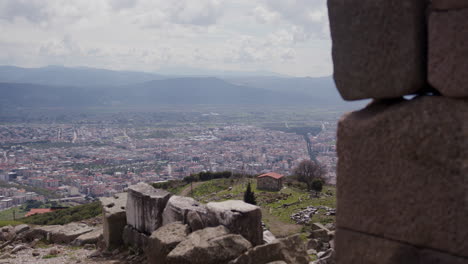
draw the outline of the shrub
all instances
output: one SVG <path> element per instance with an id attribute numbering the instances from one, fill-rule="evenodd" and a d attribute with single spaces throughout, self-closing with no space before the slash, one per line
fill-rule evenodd
<path id="1" fill-rule="evenodd" d="M 251 186 L 250 182 L 249 182 L 246 190 L 244 194 L 244 202 L 254 205 L 257 205 L 256 200 L 254 192 L 251 190 Z"/>

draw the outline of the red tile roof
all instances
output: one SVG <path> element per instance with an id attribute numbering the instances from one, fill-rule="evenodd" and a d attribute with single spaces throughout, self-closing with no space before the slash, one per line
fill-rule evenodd
<path id="1" fill-rule="evenodd" d="M 49 208 L 35 208 L 37 209 L 32 209 L 24 216 L 27 217 L 37 214 L 42 214 L 52 212 L 53 210 Z"/>
<path id="2" fill-rule="evenodd" d="M 258 178 L 267 177 L 271 177 L 277 179 L 279 179 L 285 176 L 274 172 L 270 172 L 268 173 L 263 174 L 259 176 L 258 177 Z"/>

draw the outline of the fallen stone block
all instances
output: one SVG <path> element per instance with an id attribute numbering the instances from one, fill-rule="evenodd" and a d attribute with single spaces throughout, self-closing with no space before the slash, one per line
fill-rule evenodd
<path id="1" fill-rule="evenodd" d="M 400 243 L 396 241 L 390 240 L 348 230 L 338 229 L 337 236 L 336 263 L 356 264 L 367 263 L 392 264 L 411 264 L 415 263 L 434 264 L 468 264 L 468 259 L 442 253 L 427 249 L 414 247 L 405 243 Z"/>
<path id="2" fill-rule="evenodd" d="M 276 240 L 276 237 L 268 230 L 267 230 L 263 232 L 263 240 L 264 244 L 268 244 L 271 243 Z"/>
<path id="3" fill-rule="evenodd" d="M 211 227 L 196 231 L 190 234 L 187 239 L 178 244 L 169 254 L 167 257 L 167 264 L 213 264 L 226 263 L 235 258 L 252 247 L 251 243 L 241 236 L 240 235 L 230 234 L 226 228 L 222 226 Z"/>
<path id="4" fill-rule="evenodd" d="M 336 85 L 342 97 L 346 100 L 354 100 L 370 98 L 395 98 L 421 91 L 426 85 L 426 12 L 426 0 L 328 0 L 328 7 L 332 41 L 333 39 L 332 53 L 334 65 L 334 77 Z"/>
<path id="5" fill-rule="evenodd" d="M 174 222 L 163 226 L 157 230 L 153 232 L 149 239 L 148 245 L 145 250 L 149 264 L 166 264 L 166 258 L 169 253 L 181 242 L 187 239 L 189 233 L 189 229 L 188 225 L 185 225 L 180 222 Z"/>
<path id="6" fill-rule="evenodd" d="M 337 169 L 338 178 L 337 185 L 337 223 L 338 227 L 405 242 L 416 246 L 431 248 L 461 256 L 468 257 L 468 230 L 465 226 L 468 218 L 468 183 L 467 179 L 468 171 L 467 161 L 468 153 L 468 101 L 437 96 L 422 96 L 409 101 L 400 100 L 376 102 L 362 110 L 345 115 L 339 122 L 337 149 L 339 159 Z"/>
<path id="7" fill-rule="evenodd" d="M 217 223 L 227 227 L 232 233 L 239 234 L 251 242 L 254 246 L 263 244 L 262 214 L 259 207 L 237 200 L 230 200 L 222 202 L 211 202 L 207 204 L 207 207 L 210 219 L 212 219 Z"/>
<path id="8" fill-rule="evenodd" d="M 289 264 L 309 264 L 309 258 L 306 249 L 306 247 L 299 235 L 295 235 L 287 238 L 282 239 L 278 239 L 273 242 L 269 244 L 261 245 L 255 247 L 249 250 L 232 261 L 228 264 L 247 264 L 266 263 L 278 261 L 283 261 Z"/>
<path id="9" fill-rule="evenodd" d="M 22 250 L 28 249 L 29 248 L 25 245 L 21 244 L 16 246 L 12 249 L 11 253 L 13 254 L 17 254 L 16 253 Z"/>
<path id="10" fill-rule="evenodd" d="M 77 223 L 69 223 L 71 224 L 63 225 L 39 226 L 32 228 L 26 236 L 28 239 L 32 240 L 36 238 L 43 239 L 44 238 L 52 243 L 62 244 L 66 244 L 70 243 L 78 237 L 89 232 L 93 231 L 93 229 L 85 224 Z"/>
<path id="11" fill-rule="evenodd" d="M 126 210 L 127 224 L 133 227 L 137 230 L 146 234 L 149 235 L 155 230 L 162 226 L 162 213 L 171 195 L 169 192 L 160 189 L 156 189 L 145 183 L 139 183 L 128 188 L 128 196 Z"/>
<path id="12" fill-rule="evenodd" d="M 429 53 L 428 77 L 430 84 L 444 96 L 456 98 L 468 98 L 468 61 L 468 8 L 463 9 L 435 12 L 431 12 L 429 16 L 429 45 L 428 49 Z M 464 1 L 468 5 L 468 1 Z"/>
<path id="13" fill-rule="evenodd" d="M 74 245 L 78 246 L 82 246 L 86 244 L 97 244 L 99 240 L 103 235 L 103 231 L 102 227 L 97 227 L 92 231 L 88 233 L 81 235 L 75 239 L 72 243 Z"/>
<path id="14" fill-rule="evenodd" d="M 108 249 L 120 247 L 123 243 L 122 234 L 123 234 L 123 230 L 127 223 L 126 219 L 126 215 L 127 193 L 120 193 L 110 197 L 100 198 L 101 203 L 103 212 L 103 236 L 105 244 Z"/>
<path id="15" fill-rule="evenodd" d="M 192 232 L 210 226 L 209 221 L 208 214 L 206 206 L 196 201 L 192 198 L 188 197 L 176 196 L 172 196 L 169 200 L 163 212 L 163 225 L 178 221 L 184 224 L 188 224 Z"/>
<path id="16" fill-rule="evenodd" d="M 14 227 L 14 233 L 15 231 L 16 235 L 18 235 L 27 231 L 30 229 L 29 225 L 25 224 L 21 224 Z"/>

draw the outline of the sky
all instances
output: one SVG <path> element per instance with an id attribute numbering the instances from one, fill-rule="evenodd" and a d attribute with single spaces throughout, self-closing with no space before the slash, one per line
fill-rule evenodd
<path id="1" fill-rule="evenodd" d="M 251 71 L 272 72 L 293 76 L 327 76 L 332 74 L 331 45 L 326 0 L 73 0 L 0 0 L 0 65 L 13 65 L 23 67 L 40 67 L 50 65 L 59 65 L 71 67 L 82 66 L 105 69 L 156 72 L 166 69 L 181 70 L 189 68 L 231 71 Z"/>

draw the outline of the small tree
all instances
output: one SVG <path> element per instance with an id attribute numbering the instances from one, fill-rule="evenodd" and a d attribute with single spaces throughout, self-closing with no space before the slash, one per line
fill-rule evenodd
<path id="1" fill-rule="evenodd" d="M 298 181 L 303 182 L 307 185 L 307 189 L 310 191 L 313 190 L 312 183 L 316 180 L 322 180 L 322 182 L 326 172 L 324 166 L 317 162 L 310 160 L 303 160 L 303 161 L 299 163 L 297 167 L 294 169 L 294 173 L 297 177 Z"/>
<path id="2" fill-rule="evenodd" d="M 318 196 L 318 192 L 319 193 L 322 191 L 323 187 L 323 180 L 319 179 L 314 179 L 316 180 L 313 180 L 311 185 L 312 191 L 314 191 L 316 196 Z"/>
<path id="3" fill-rule="evenodd" d="M 250 181 L 244 194 L 244 202 L 254 205 L 256 205 L 256 200 L 254 192 L 252 192 L 251 187 Z"/>

